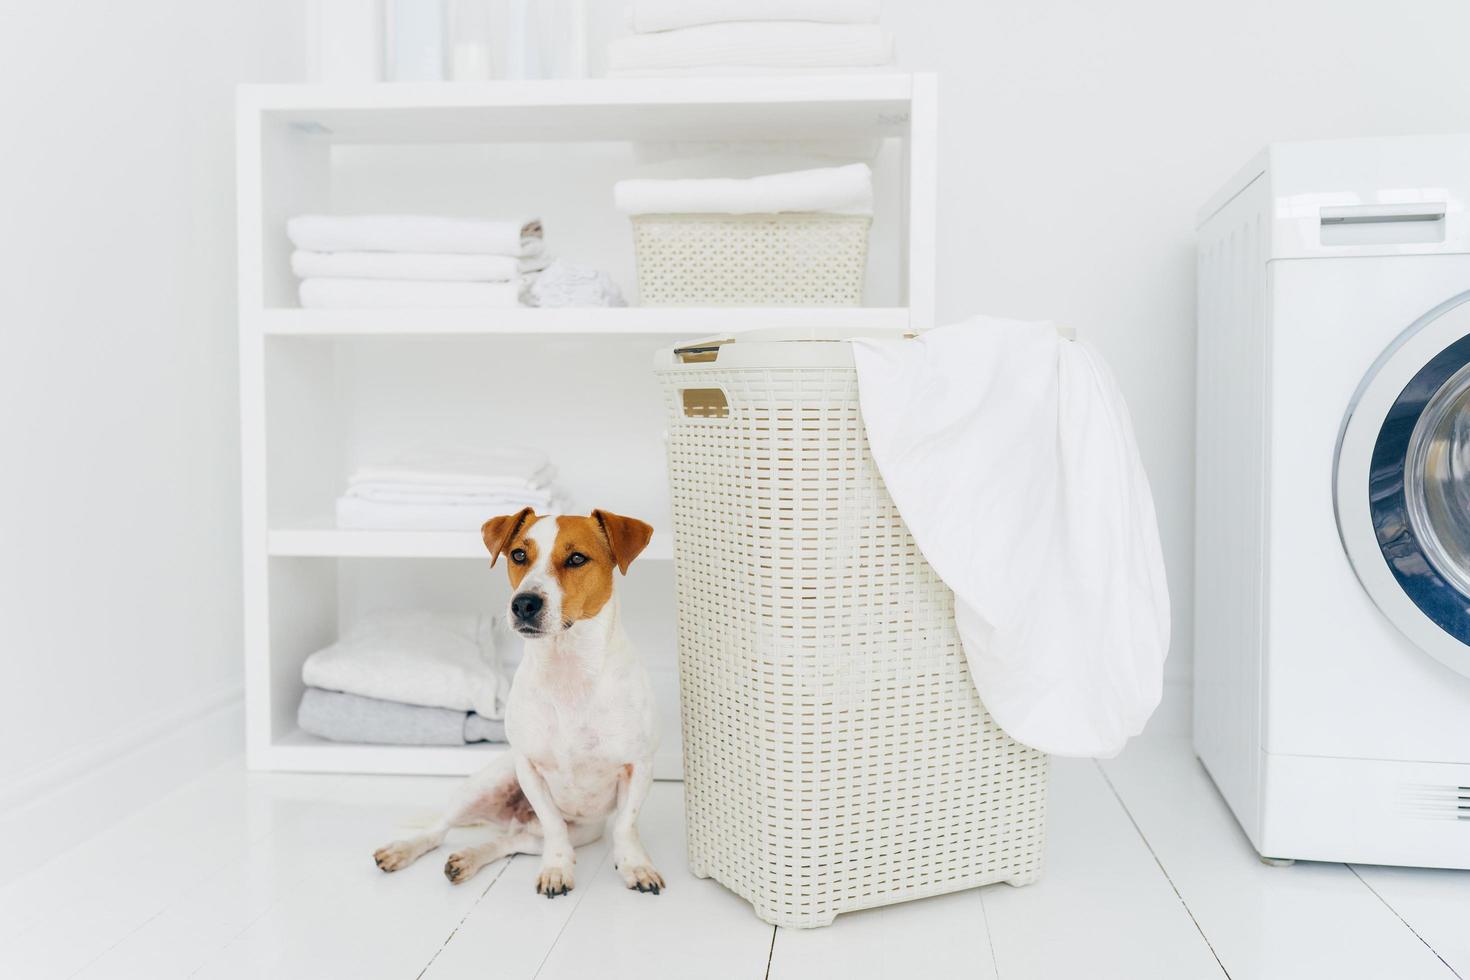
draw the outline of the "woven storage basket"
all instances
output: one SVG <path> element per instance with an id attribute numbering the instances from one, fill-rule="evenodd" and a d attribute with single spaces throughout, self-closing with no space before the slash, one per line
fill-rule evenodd
<path id="1" fill-rule="evenodd" d="M 861 304 L 871 217 L 819 213 L 745 214 L 652 214 L 632 216 L 640 304 L 647 306 L 692 305 L 737 306 L 836 306 Z"/>
<path id="2" fill-rule="evenodd" d="M 1047 758 L 1009 738 L 990 718 L 975 690 L 953 622 L 953 596 L 924 559 L 880 480 L 862 425 L 850 343 L 774 342 L 767 331 L 733 343 L 660 352 L 658 370 L 668 409 L 689 858 L 694 874 L 714 878 L 752 903 L 759 918 L 776 925 L 806 927 L 829 924 L 836 914 L 995 882 L 1028 883 L 1041 874 Z"/>

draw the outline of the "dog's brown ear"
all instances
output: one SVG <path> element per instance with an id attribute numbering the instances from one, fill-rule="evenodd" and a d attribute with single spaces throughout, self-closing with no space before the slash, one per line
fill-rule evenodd
<path id="1" fill-rule="evenodd" d="M 527 521 L 535 517 L 533 508 L 527 507 L 512 515 L 498 516 L 490 519 L 482 525 L 482 538 L 487 549 L 492 557 L 492 567 L 496 564 L 500 555 L 505 553 L 506 549 Z"/>
<path id="2" fill-rule="evenodd" d="M 614 560 L 624 575 L 632 562 L 645 548 L 653 535 L 653 528 L 643 521 L 602 510 L 594 510 L 591 515 L 601 527 L 608 541 Z"/>

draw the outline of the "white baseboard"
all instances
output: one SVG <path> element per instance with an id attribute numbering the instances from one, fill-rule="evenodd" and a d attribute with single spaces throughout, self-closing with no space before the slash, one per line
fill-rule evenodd
<path id="1" fill-rule="evenodd" d="M 0 792 L 0 839 L 25 841 L 27 846 L 14 849 L 0 880 L 15 877 L 141 808 L 232 755 L 242 751 L 244 730 L 242 688 L 237 684 L 200 698 L 186 708 L 158 713 L 98 743 L 67 753 L 7 783 Z"/>

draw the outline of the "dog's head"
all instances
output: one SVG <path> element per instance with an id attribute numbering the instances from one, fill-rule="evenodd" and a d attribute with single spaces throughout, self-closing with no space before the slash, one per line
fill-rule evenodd
<path id="1" fill-rule="evenodd" d="M 501 555 L 506 555 L 512 592 L 508 622 L 522 636 L 534 638 L 554 635 L 598 614 L 612 596 L 614 569 L 625 574 L 630 563 L 646 548 L 654 530 L 642 521 L 595 509 L 590 516 L 538 516 L 528 507 L 515 514 L 492 518 L 482 526 L 482 537 L 495 565 Z"/>

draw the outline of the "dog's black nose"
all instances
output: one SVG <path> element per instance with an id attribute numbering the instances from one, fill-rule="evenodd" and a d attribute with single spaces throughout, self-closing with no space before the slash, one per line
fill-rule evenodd
<path id="1" fill-rule="evenodd" d="M 515 595 L 511 601 L 511 611 L 516 620 L 526 622 L 533 620 L 540 612 L 544 606 L 544 598 L 538 594 L 529 592 Z"/>

